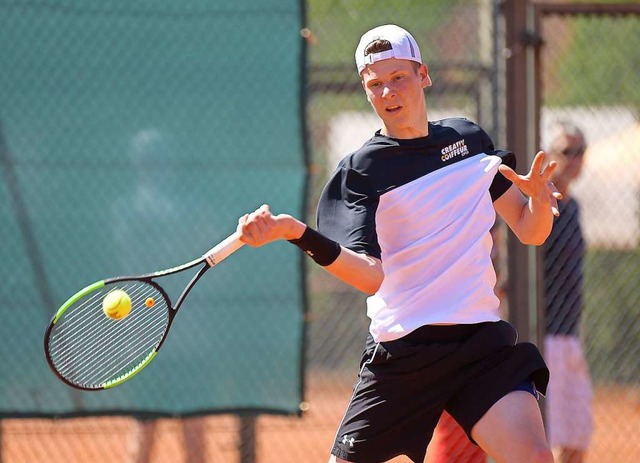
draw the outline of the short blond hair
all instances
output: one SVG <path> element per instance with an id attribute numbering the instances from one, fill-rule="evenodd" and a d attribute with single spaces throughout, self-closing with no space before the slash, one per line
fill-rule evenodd
<path id="1" fill-rule="evenodd" d="M 546 151 L 553 151 L 560 139 L 564 137 L 577 138 L 581 138 L 586 145 L 586 139 L 582 130 L 574 123 L 564 120 L 558 120 L 551 125 L 549 135 L 549 145 Z"/>

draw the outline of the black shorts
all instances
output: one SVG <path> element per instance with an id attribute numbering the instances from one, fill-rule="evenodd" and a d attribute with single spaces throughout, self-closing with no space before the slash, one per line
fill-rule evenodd
<path id="1" fill-rule="evenodd" d="M 516 343 L 517 331 L 506 321 L 467 325 L 424 326 L 398 340 L 376 343 L 369 334 L 353 395 L 337 434 L 331 453 L 344 460 L 360 463 L 379 463 L 404 454 L 415 462 L 423 462 L 428 444 L 443 410 L 449 411 L 471 439 L 471 429 L 498 400 L 529 378 L 533 382 L 537 391 L 545 394 L 549 373 L 539 350 L 531 343 Z"/>

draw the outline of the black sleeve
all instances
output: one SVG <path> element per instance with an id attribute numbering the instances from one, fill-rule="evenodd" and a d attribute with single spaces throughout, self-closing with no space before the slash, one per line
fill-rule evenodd
<path id="1" fill-rule="evenodd" d="M 482 129 L 482 135 L 484 152 L 489 155 L 494 155 L 500 157 L 503 164 L 515 170 L 516 166 L 516 158 L 513 152 L 506 150 L 496 150 L 492 141 L 488 134 Z M 496 201 L 499 198 L 511 187 L 512 183 L 511 180 L 506 179 L 498 170 L 490 187 L 490 192 L 492 201 Z"/>
<path id="2" fill-rule="evenodd" d="M 373 190 L 367 177 L 353 169 L 341 164 L 326 185 L 319 200 L 317 211 L 317 228 L 320 233 L 336 241 L 345 247 L 359 253 L 363 253 L 378 258 L 382 257 L 375 227 L 375 215 L 378 203 L 379 197 Z"/>
<path id="3" fill-rule="evenodd" d="M 492 201 L 495 201 L 503 195 L 511 186 L 512 182 L 502 175 L 502 173 L 498 171 L 490 187 L 490 192 Z M 505 150 L 494 150 L 493 152 L 487 153 L 500 157 L 503 164 L 508 166 L 515 170 L 516 164 L 516 159 L 513 152 Z"/>

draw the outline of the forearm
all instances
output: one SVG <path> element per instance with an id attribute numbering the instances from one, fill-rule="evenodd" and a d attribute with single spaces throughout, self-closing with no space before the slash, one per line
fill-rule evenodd
<path id="1" fill-rule="evenodd" d="M 317 263 L 322 266 L 325 270 L 344 282 L 367 294 L 374 294 L 380 286 L 384 277 L 380 260 L 361 253 L 357 253 L 342 246 L 312 229 L 306 227 L 301 236 L 289 241 L 299 247 Z"/>
<path id="2" fill-rule="evenodd" d="M 341 246 L 334 241 L 324 236 L 297 219 L 287 214 L 281 214 L 274 216 L 267 205 L 263 205 L 251 214 L 247 214 L 239 219 L 237 230 L 240 236 L 240 240 L 251 246 L 258 247 L 277 240 L 287 240 L 301 249 L 327 271 L 344 282 L 365 293 L 374 294 L 380 286 L 384 277 L 380 260 L 366 255 L 357 253 Z"/>
<path id="3" fill-rule="evenodd" d="M 523 244 L 534 245 L 542 245 L 550 234 L 553 224 L 553 214 L 549 204 L 541 204 L 530 197 L 523 206 L 521 216 L 518 222 L 517 227 L 518 231 L 513 230 L 516 235 Z"/>
<path id="4" fill-rule="evenodd" d="M 551 231 L 553 224 L 553 217 L 559 215 L 558 205 L 557 201 L 562 199 L 562 195 L 550 179 L 557 166 L 557 162 L 552 160 L 544 167 L 545 153 L 539 150 L 534 159 L 529 174 L 523 176 L 519 175 L 511 168 L 505 165 L 499 166 L 499 171 L 509 180 L 513 183 L 509 189 L 494 202 L 494 208 L 503 219 L 523 244 L 540 245 L 544 243 Z"/>
<path id="5" fill-rule="evenodd" d="M 381 261 L 365 254 L 360 254 L 341 246 L 341 252 L 337 259 L 331 264 L 323 268 L 334 276 L 358 290 L 369 295 L 374 294 L 379 288 L 382 283 L 384 276 Z"/>
<path id="6" fill-rule="evenodd" d="M 550 204 L 537 201 L 531 197 L 528 198 L 523 195 L 518 188 L 514 185 L 497 200 L 494 204 L 496 210 L 505 221 L 509 227 L 523 244 L 532 245 L 541 245 L 547 238 L 552 228 L 553 222 L 553 213 Z"/>

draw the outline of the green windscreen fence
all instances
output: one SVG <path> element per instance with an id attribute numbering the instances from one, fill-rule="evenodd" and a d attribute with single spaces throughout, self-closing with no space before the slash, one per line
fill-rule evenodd
<path id="1" fill-rule="evenodd" d="M 301 253 L 283 241 L 256 249 L 246 246 L 203 277 L 186 300 L 158 357 L 134 379 L 113 389 L 99 392 L 80 392 L 61 383 L 48 368 L 43 351 L 43 334 L 51 316 L 68 297 L 91 282 L 112 276 L 141 274 L 172 267 L 196 258 L 234 231 L 239 217 L 267 202 L 274 211 L 303 216 L 306 175 L 303 130 L 304 43 L 301 37 L 302 3 L 297 0 L 145 0 L 61 0 L 0 3 L 0 176 L 0 302 L 3 311 L 0 326 L 0 415 L 4 417 L 136 413 L 179 415 L 230 412 L 298 413 L 301 400 L 305 311 Z M 173 302 L 191 274 L 167 286 Z"/>

